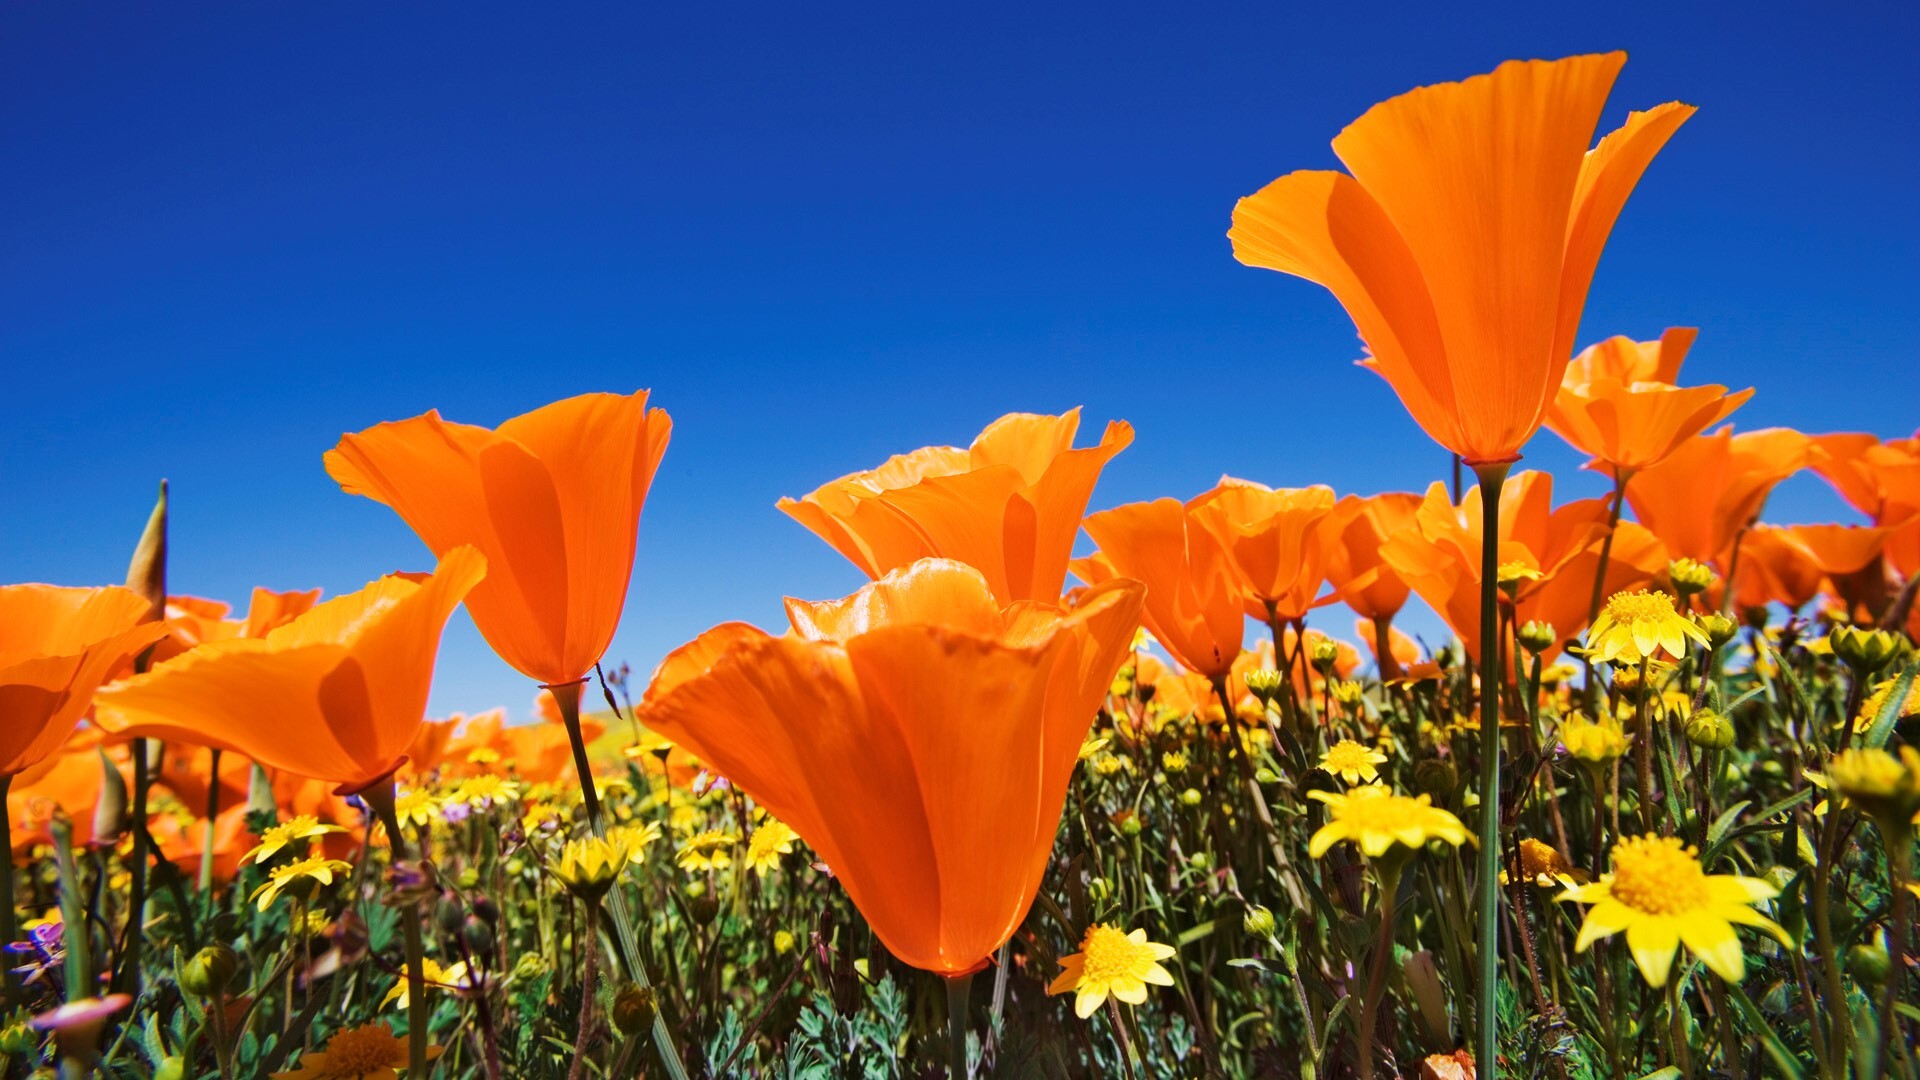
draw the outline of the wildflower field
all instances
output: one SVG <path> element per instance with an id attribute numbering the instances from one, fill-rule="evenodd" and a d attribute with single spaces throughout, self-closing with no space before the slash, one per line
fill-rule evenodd
<path id="1" fill-rule="evenodd" d="M 1920 440 L 1739 427 L 1749 389 L 1687 384 L 1681 368 L 1697 331 L 1575 341 L 1601 248 L 1637 181 L 1695 110 L 1665 103 L 1595 131 L 1624 53 L 1525 62 L 1382 101 L 1333 140 L 1344 171 L 1292 171 L 1232 206 L 1229 240 L 1239 262 L 1324 285 L 1358 328 L 1371 368 L 1456 466 L 1425 491 L 1356 494 L 1224 478 L 1212 490 L 1095 509 L 1094 486 L 1136 438 L 1122 419 L 1083 437 L 1080 415 L 1007 414 L 962 447 L 914 449 L 777 506 L 873 579 L 851 597 L 786 600 L 787 626 L 716 625 L 643 674 L 605 654 L 623 612 L 643 506 L 674 431 L 646 391 L 562 399 L 487 429 L 427 414 L 348 434 L 318 457 L 343 492 L 390 506 L 436 560 L 340 596 L 258 589 L 242 607 L 169 591 L 165 486 L 120 587 L 0 586 L 0 788 L 11 855 L 0 874 L 0 1069 L 5 1076 L 166 1080 L 669 1077 L 1919 1077 L 1912 825 L 1920 815 Z M 539 723 L 424 715 L 441 633 L 459 604 L 538 702 Z M 1819 475 L 1872 524 L 1769 525 L 1768 493 L 1803 469 Z M 1568 502 L 1520 457 L 1542 427 L 1589 458 L 1612 494 Z M 1394 625 L 1415 604 L 1432 610 L 1451 638 L 1419 642 Z"/>

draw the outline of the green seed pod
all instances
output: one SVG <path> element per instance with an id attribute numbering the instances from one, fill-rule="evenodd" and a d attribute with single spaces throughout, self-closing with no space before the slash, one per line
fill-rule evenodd
<path id="1" fill-rule="evenodd" d="M 1529 620 L 1518 630 L 1518 638 L 1521 646 L 1531 653 L 1541 653 L 1553 646 L 1556 640 L 1554 627 L 1550 624 L 1536 620 Z"/>
<path id="2" fill-rule="evenodd" d="M 1263 906 L 1255 905 L 1247 909 L 1243 917 L 1243 928 L 1248 935 L 1265 938 L 1272 935 L 1276 928 L 1276 921 L 1272 911 Z"/>
<path id="3" fill-rule="evenodd" d="M 1686 721 L 1685 734 L 1690 743 L 1702 749 L 1725 750 L 1735 743 L 1735 731 L 1731 721 L 1717 711 L 1703 708 Z"/>
<path id="4" fill-rule="evenodd" d="M 1857 981 L 1876 987 L 1884 984 L 1891 970 L 1891 959 L 1888 951 L 1883 944 L 1875 942 L 1855 945 L 1848 950 L 1846 957 L 1846 969 Z"/>
<path id="5" fill-rule="evenodd" d="M 615 1026 L 625 1035 L 632 1036 L 643 1032 L 652 1024 L 656 1011 L 654 994 L 651 988 L 627 985 L 616 996 L 609 1014 Z"/>

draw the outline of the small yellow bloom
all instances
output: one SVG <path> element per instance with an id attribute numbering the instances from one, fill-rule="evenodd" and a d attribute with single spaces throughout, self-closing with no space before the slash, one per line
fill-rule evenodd
<path id="1" fill-rule="evenodd" d="M 268 828 L 261 836 L 261 843 L 246 854 L 241 861 L 259 863 L 266 861 L 283 849 L 295 843 L 347 831 L 339 826 L 321 824 L 316 817 L 309 815 L 300 815 Z"/>
<path id="2" fill-rule="evenodd" d="M 1309 854 L 1318 859 L 1336 843 L 1345 840 L 1355 843 L 1368 858 L 1383 856 L 1395 843 L 1416 850 L 1435 838 L 1456 846 L 1468 840 L 1468 831 L 1458 818 L 1446 810 L 1432 806 L 1430 796 L 1409 797 L 1395 793 L 1382 784 L 1359 786 L 1341 794 L 1319 791 L 1308 792 L 1309 797 L 1327 804 L 1329 819 L 1310 839 Z"/>
<path id="3" fill-rule="evenodd" d="M 1127 768 L 1128 761 L 1110 753 L 1104 751 L 1097 754 L 1092 760 L 1093 769 L 1099 776 L 1110 776 Z"/>
<path id="4" fill-rule="evenodd" d="M 395 800 L 395 813 L 401 824 L 421 828 L 427 828 L 438 816 L 439 800 L 426 788 L 410 788 L 399 793 Z"/>
<path id="5" fill-rule="evenodd" d="M 1387 755 L 1353 740 L 1341 740 L 1333 745 L 1322 757 L 1319 764 L 1321 769 L 1351 785 L 1363 782 L 1371 783 L 1379 777 L 1377 765 L 1384 764 L 1388 759 Z"/>
<path id="6" fill-rule="evenodd" d="M 1632 737 L 1626 733 L 1617 721 L 1609 717 L 1595 721 L 1573 714 L 1562 721 L 1559 732 L 1561 742 L 1571 756 L 1591 763 L 1604 764 L 1623 756 L 1628 750 Z"/>
<path id="7" fill-rule="evenodd" d="M 1629 949 L 1648 984 L 1657 988 L 1665 985 L 1677 950 L 1682 944 L 1724 980 L 1737 983 L 1744 976 L 1744 955 L 1731 924 L 1737 923 L 1763 929 L 1791 948 L 1792 941 L 1781 927 L 1751 909 L 1753 904 L 1776 897 L 1778 890 L 1763 880 L 1730 875 L 1707 875 L 1694 850 L 1678 838 L 1648 835 L 1621 840 L 1612 851 L 1613 870 L 1597 882 L 1571 888 L 1558 899 L 1594 905 L 1587 911 L 1575 948 L 1583 952 L 1595 941 L 1625 930 Z"/>
<path id="8" fill-rule="evenodd" d="M 1084 761 L 1092 759 L 1111 742 L 1111 737 L 1090 737 L 1084 740 L 1078 752 L 1078 760 Z"/>
<path id="9" fill-rule="evenodd" d="M 498 763 L 501 757 L 497 749 L 490 747 L 483 746 L 472 749 L 466 756 L 466 762 L 473 765 L 488 766 Z"/>
<path id="10" fill-rule="evenodd" d="M 746 858 L 747 864 L 757 875 L 764 876 L 768 871 L 778 867 L 781 855 L 791 853 L 797 835 L 788 825 L 768 817 L 755 831 L 750 839 Z"/>
<path id="11" fill-rule="evenodd" d="M 393 1035 L 390 1027 L 384 1022 L 376 1022 L 338 1032 L 321 1051 L 309 1052 L 300 1057 L 295 1071 L 270 1074 L 273 1080 L 394 1080 L 409 1063 L 409 1046 L 407 1040 Z M 438 1046 L 428 1046 L 428 1061 L 438 1059 L 443 1049 Z"/>
<path id="12" fill-rule="evenodd" d="M 726 868 L 731 865 L 730 849 L 737 840 L 732 834 L 721 830 L 706 830 L 691 837 L 678 850 L 676 861 L 681 869 L 692 872 Z"/>
<path id="13" fill-rule="evenodd" d="M 423 985 L 428 990 L 448 990 L 459 992 L 475 989 L 476 980 L 471 978 L 466 961 L 459 961 L 444 967 L 431 957 L 423 957 Z M 409 981 L 403 970 L 396 984 L 383 998 L 380 1004 L 382 1008 L 392 1005 L 399 1011 L 406 1011 L 410 1003 Z"/>
<path id="14" fill-rule="evenodd" d="M 622 870 L 630 864 L 630 855 L 625 848 L 613 840 L 593 837 L 568 841 L 562 849 L 559 858 L 552 866 L 553 875 L 578 898 L 596 901 L 613 886 Z"/>
<path id="15" fill-rule="evenodd" d="M 1686 655 L 1689 638 L 1704 646 L 1709 644 L 1706 634 L 1690 620 L 1676 612 L 1671 598 L 1667 593 L 1639 590 L 1613 594 L 1588 632 L 1588 655 L 1596 660 L 1637 663 L 1643 659 L 1657 659 L 1662 654 L 1678 659 Z"/>
<path id="16" fill-rule="evenodd" d="M 781 929 L 776 931 L 773 937 L 773 945 L 777 955 L 784 955 L 792 950 L 795 944 L 795 937 L 789 930 Z"/>
<path id="17" fill-rule="evenodd" d="M 1885 707 L 1898 679 L 1889 679 L 1876 684 L 1871 692 L 1862 703 L 1860 712 L 1855 721 L 1854 731 L 1861 733 L 1869 731 Z M 1899 706 L 1896 719 L 1905 719 L 1920 715 L 1920 679 L 1916 679 Z"/>
<path id="18" fill-rule="evenodd" d="M 446 800 L 453 803 L 463 803 L 475 809 L 485 809 L 494 805 L 517 800 L 520 795 L 520 785 L 497 774 L 484 774 L 464 780 Z"/>
<path id="19" fill-rule="evenodd" d="M 1845 750 L 1834 756 L 1827 773 L 1833 788 L 1883 825 L 1909 824 L 1920 810 L 1920 752 L 1909 746 L 1901 746 L 1898 758 L 1887 750 L 1859 748 Z"/>
<path id="20" fill-rule="evenodd" d="M 658 822 L 649 822 L 644 825 L 624 825 L 608 829 L 608 839 L 620 844 L 628 853 L 630 861 L 636 865 L 644 862 L 647 849 L 662 836 L 662 832 Z"/>
<path id="21" fill-rule="evenodd" d="M 1587 881 L 1591 877 L 1586 872 L 1576 869 L 1555 847 L 1534 838 L 1524 838 L 1519 843 L 1519 864 L 1520 878 L 1543 888 L 1558 885 L 1568 887 Z M 1509 884 L 1511 863 L 1500 871 L 1501 884 Z"/>
<path id="22" fill-rule="evenodd" d="M 1104 924 L 1095 924 L 1087 930 L 1081 943 L 1081 951 L 1061 958 L 1062 972 L 1048 988 L 1049 994 L 1076 992 L 1075 1013 L 1086 1019 L 1110 997 L 1136 1006 L 1147 1001 L 1147 984 L 1173 986 L 1172 976 L 1158 961 L 1176 955 L 1174 947 L 1148 941 L 1144 928 L 1129 932 Z"/>
<path id="23" fill-rule="evenodd" d="M 551 831 L 558 828 L 565 818 L 563 811 L 552 803 L 539 801 L 530 801 L 523 804 L 521 819 L 522 830 L 530 834 L 543 831 Z"/>
<path id="24" fill-rule="evenodd" d="M 282 893 L 292 890 L 308 890 L 314 887 L 310 882 L 323 886 L 332 884 L 335 874 L 351 870 L 351 865 L 343 861 L 317 857 L 308 857 L 269 870 L 269 880 L 252 894 L 259 910 L 266 911 Z"/>
<path id="25" fill-rule="evenodd" d="M 1165 772 L 1176 774 L 1184 771 L 1189 765 L 1188 755 L 1182 751 L 1167 751 L 1162 754 L 1162 767 Z"/>

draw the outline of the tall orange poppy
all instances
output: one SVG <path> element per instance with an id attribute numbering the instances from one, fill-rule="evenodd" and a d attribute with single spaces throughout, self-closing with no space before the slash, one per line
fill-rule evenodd
<path id="1" fill-rule="evenodd" d="M 1000 599 L 1058 601 L 1082 516 L 1104 466 L 1131 443 L 1134 431 L 1125 421 L 1110 421 L 1098 446 L 1073 449 L 1081 413 L 1077 407 L 1062 415 L 1008 414 L 986 427 L 968 449 L 931 446 L 893 457 L 878 468 L 833 480 L 800 499 L 782 498 L 776 506 L 821 537 L 873 579 L 926 557 L 951 558 L 977 567 Z"/>
<path id="2" fill-rule="evenodd" d="M 1336 500 L 1332 489 L 1323 485 L 1275 490 L 1259 483 L 1223 476 L 1216 487 L 1186 503 L 1190 516 L 1210 531 L 1228 553 L 1242 583 L 1248 614 L 1265 622 L 1288 621 L 1304 617 L 1320 600 L 1319 595 L 1340 521 L 1335 515 Z"/>
<path id="3" fill-rule="evenodd" d="M 1416 493 L 1392 492 L 1363 498 L 1351 495 L 1342 498 L 1336 510 L 1342 522 L 1337 542 L 1330 546 L 1327 575 L 1339 599 L 1366 621 L 1373 636 L 1369 639 L 1385 679 L 1399 676 L 1399 648 L 1382 649 L 1380 643 L 1391 629 L 1391 623 L 1410 596 L 1410 587 L 1382 557 L 1381 549 L 1388 537 L 1415 527 L 1415 517 L 1423 497 Z"/>
<path id="4" fill-rule="evenodd" d="M 1828 593 L 1844 602 L 1851 617 L 1870 621 L 1878 617 L 1889 599 L 1883 555 L 1888 538 L 1895 530 L 1886 526 L 1855 526 L 1836 524 L 1802 524 L 1782 527 L 1778 535 L 1784 542 L 1800 551 L 1825 577 L 1824 587 Z"/>
<path id="5" fill-rule="evenodd" d="M 1635 378 L 1649 365 L 1655 374 L 1676 373 L 1697 331 L 1678 328 L 1669 330 L 1659 342 L 1639 343 L 1620 336 L 1591 347 L 1570 365 L 1545 415 L 1545 425 L 1575 448 L 1593 457 L 1589 466 L 1622 480 L 1664 460 L 1689 438 L 1723 420 L 1753 395 L 1751 389 L 1729 394 L 1725 385 L 1679 387 L 1668 381 Z M 1650 350 L 1657 357 L 1649 364 L 1645 356 Z"/>
<path id="6" fill-rule="evenodd" d="M 234 751 L 268 767 L 358 790 L 386 777 L 399 767 L 422 722 L 440 636 L 451 612 L 485 575 L 486 559 L 470 546 L 449 550 L 431 575 L 392 575 L 316 607 L 258 639 L 239 638 L 208 643 L 100 693 L 95 721 L 115 733 L 177 740 Z"/>
<path id="7" fill-rule="evenodd" d="M 1606 99 L 1626 56 L 1616 52 L 1550 61 L 1508 62 L 1489 74 L 1415 90 L 1372 107 L 1336 137 L 1332 148 L 1351 172 L 1305 171 L 1287 174 L 1237 204 L 1228 236 L 1239 261 L 1316 281 L 1331 290 L 1355 322 L 1378 371 L 1428 435 L 1472 464 L 1512 461 L 1539 426 L 1562 377 L 1595 267 L 1615 219 L 1646 166 L 1694 108 L 1672 102 L 1629 117 L 1625 125 L 1588 150 Z"/>
<path id="8" fill-rule="evenodd" d="M 1920 574 L 1920 437 L 1881 440 L 1871 434 L 1850 433 L 1816 436 L 1815 441 L 1825 455 L 1812 465 L 1853 507 L 1868 515 L 1876 525 L 1890 527 L 1885 551 L 1888 562 L 1907 578 Z"/>
<path id="9" fill-rule="evenodd" d="M 978 570 L 950 560 L 924 560 L 885 575 L 844 601 L 787 603 L 793 633 L 777 637 L 737 622 L 714 628 L 663 660 L 638 710 L 642 722 L 709 763 L 800 835 L 827 862 L 881 940 L 902 962 L 944 975 L 979 969 L 1021 923 L 1042 881 L 1079 749 L 1128 649 L 1140 614 L 1141 584 L 1122 580 L 1091 589 L 1071 611 L 1036 601 L 1002 607 Z"/>
<path id="10" fill-rule="evenodd" d="M 253 590 L 249 611 L 244 619 L 228 619 L 232 607 L 224 602 L 193 596 L 168 596 L 164 615 L 170 632 L 154 649 L 150 662 L 157 663 L 170 659 L 200 644 L 237 637 L 263 637 L 267 632 L 312 608 L 318 601 L 321 589 L 281 592 L 258 587 Z"/>
<path id="11" fill-rule="evenodd" d="M 577 681 L 591 672 L 612 640 L 626 600 L 643 504 L 672 432 L 666 412 L 647 408 L 648 393 L 629 394 L 588 394 L 553 403 L 507 421 L 496 430 L 444 421 L 436 412 L 346 435 L 324 458 L 328 473 L 350 494 L 365 495 L 394 509 L 439 558 L 461 545 L 473 546 L 486 557 L 487 573 L 465 602 L 489 645 L 511 666 L 544 685 Z"/>
<path id="12" fill-rule="evenodd" d="M 78 725 L 102 681 L 168 632 L 164 623 L 144 622 L 153 605 L 138 593 L 122 587 L 76 588 L 28 584 L 0 587 L 0 778 L 11 778 L 60 750 Z"/>
<path id="13" fill-rule="evenodd" d="M 1818 453 L 1811 438 L 1789 429 L 1773 428 L 1735 434 L 1731 426 L 1687 440 L 1664 461 L 1636 475 L 1626 494 L 1636 519 L 1661 540 L 1671 558 L 1685 557 L 1718 563 L 1723 571 L 1728 568 L 1726 558 L 1736 536 L 1753 523 L 1773 488 L 1808 464 Z"/>
<path id="14" fill-rule="evenodd" d="M 1598 565 L 1608 514 L 1606 498 L 1585 499 L 1553 507 L 1550 475 L 1525 471 L 1511 478 L 1499 509 L 1499 581 L 1512 597 L 1518 623 L 1535 620 L 1552 624 L 1561 642 L 1576 637 L 1586 624 L 1589 592 Z M 1471 656 L 1480 657 L 1481 490 L 1471 487 L 1458 507 L 1453 505 L 1441 483 L 1433 484 L 1416 516 L 1416 528 L 1388 537 L 1381 554 L 1461 639 Z M 1632 522 L 1620 523 L 1606 571 L 1605 588 L 1609 594 L 1646 582 L 1666 564 L 1663 551 L 1652 535 Z"/>
<path id="15" fill-rule="evenodd" d="M 1087 516 L 1083 525 L 1100 548 L 1093 556 L 1072 562 L 1074 574 L 1095 585 L 1117 578 L 1130 578 L 1144 583 L 1147 589 L 1143 620 L 1146 627 L 1181 665 L 1212 678 L 1226 676 L 1241 651 L 1246 614 L 1241 581 L 1230 553 L 1194 513 L 1175 499 L 1163 498 L 1155 501 L 1129 504 Z"/>
<path id="16" fill-rule="evenodd" d="M 1779 603 L 1796 612 L 1819 594 L 1827 575 L 1804 547 L 1791 541 L 1782 527 L 1759 524 L 1748 529 L 1741 543 L 1739 566 L 1734 587 L 1736 605 L 1743 611 Z"/>

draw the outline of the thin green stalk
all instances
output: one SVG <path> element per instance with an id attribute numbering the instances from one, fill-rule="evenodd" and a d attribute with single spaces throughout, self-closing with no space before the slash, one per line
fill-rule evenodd
<path id="1" fill-rule="evenodd" d="M 1497 1044 L 1494 1005 L 1498 968 L 1500 761 L 1498 632 L 1497 589 L 1499 554 L 1499 505 L 1501 491 L 1511 463 L 1474 465 L 1482 496 L 1482 543 L 1480 637 L 1480 746 L 1481 762 L 1478 887 L 1476 896 L 1478 977 L 1476 999 L 1476 1067 L 1481 1078 L 1494 1080 L 1497 1075 Z"/>
<path id="2" fill-rule="evenodd" d="M 400 918 L 407 964 L 409 1051 L 409 1077 L 427 1077 L 428 1026 L 430 1021 L 424 973 L 424 945 L 421 928 L 425 914 L 416 902 L 413 913 L 402 912 Z M 395 808 L 395 783 L 389 775 L 360 793 L 382 822 L 388 834 L 391 861 L 396 864 L 407 856 L 408 848 Z M 363 851 L 362 858 L 370 857 L 370 852 Z"/>
<path id="3" fill-rule="evenodd" d="M 969 1080 L 967 1044 L 970 992 L 974 974 L 968 972 L 945 978 L 948 1011 L 949 1057 L 949 1080 Z"/>
<path id="4" fill-rule="evenodd" d="M 1356 1060 L 1360 1080 L 1373 1080 L 1375 1057 L 1373 1039 L 1380 1000 L 1383 995 L 1386 971 L 1393 953 L 1393 924 L 1399 877 L 1403 862 L 1391 851 L 1387 857 L 1373 863 L 1379 886 L 1379 905 L 1380 926 L 1364 997 L 1361 1001 L 1356 1030 Z"/>
<path id="5" fill-rule="evenodd" d="M 94 976 L 90 959 L 90 933 L 85 904 L 81 897 L 79 876 L 72 849 L 71 823 L 63 813 L 56 813 L 50 825 L 60 889 L 60 903 L 66 952 L 64 963 L 66 1001 L 76 1002 L 93 996 Z"/>
<path id="6" fill-rule="evenodd" d="M 1590 627 L 1598 616 L 1605 595 L 1605 581 L 1612 547 L 1622 512 L 1624 493 L 1630 474 L 1616 470 L 1614 489 L 1610 506 L 1607 528 L 1595 570 L 1586 624 Z M 1584 670 L 1584 698 L 1587 708 L 1591 710 L 1596 700 L 1595 670 L 1590 658 L 1583 658 Z"/>
<path id="7" fill-rule="evenodd" d="M 11 821 L 6 799 L 14 776 L 0 774 L 0 838 L 8 838 L 7 849 L 0 861 L 0 945 L 13 944 L 18 937 L 13 858 L 11 843 Z M 0 964 L 0 971 L 4 971 L 4 981 L 0 983 L 0 1006 L 11 1006 L 17 991 L 18 978 L 11 963 Z"/>

